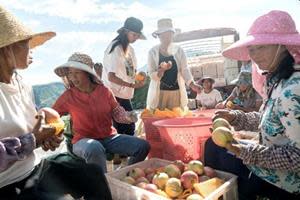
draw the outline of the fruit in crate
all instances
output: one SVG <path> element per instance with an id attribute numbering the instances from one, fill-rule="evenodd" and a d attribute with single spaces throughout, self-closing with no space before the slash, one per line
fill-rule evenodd
<path id="1" fill-rule="evenodd" d="M 133 185 L 135 184 L 135 179 L 129 176 L 126 176 L 126 177 L 122 179 L 122 181 L 128 183 L 128 184 Z"/>
<path id="2" fill-rule="evenodd" d="M 154 175 L 152 182 L 154 184 L 157 186 L 158 186 L 159 189 L 164 189 L 167 181 L 169 178 L 168 174 L 167 174 L 163 172 L 159 173 L 158 173 Z"/>
<path id="3" fill-rule="evenodd" d="M 187 166 L 187 169 L 195 172 L 196 174 L 201 175 L 203 174 L 204 170 L 204 166 L 201 161 L 197 160 L 193 160 L 189 162 Z"/>
<path id="4" fill-rule="evenodd" d="M 231 132 L 228 128 L 222 127 L 220 127 L 216 129 L 212 132 L 212 139 L 215 144 L 222 147 L 226 147 L 227 143 L 231 143 L 233 141 L 233 137 Z"/>
<path id="5" fill-rule="evenodd" d="M 136 179 L 136 183 L 135 184 L 141 183 L 142 182 L 146 183 L 150 183 L 149 180 L 145 177 L 138 177 L 140 178 Z"/>
<path id="6" fill-rule="evenodd" d="M 138 72 L 135 76 L 135 80 L 138 82 L 144 81 L 145 80 L 147 75 L 146 74 L 145 72 Z"/>
<path id="7" fill-rule="evenodd" d="M 156 193 L 156 192 L 158 189 L 156 185 L 154 184 L 147 184 L 144 189 L 151 192 Z"/>
<path id="8" fill-rule="evenodd" d="M 186 171 L 182 174 L 180 179 L 184 188 L 187 189 L 192 189 L 194 184 L 199 182 L 198 177 L 198 175 L 194 172 L 189 170 L 187 171 Z"/>
<path id="9" fill-rule="evenodd" d="M 185 169 L 186 166 L 185 165 L 183 161 L 179 160 L 176 160 L 172 163 L 175 165 L 180 169 L 181 173 L 183 173 Z"/>
<path id="10" fill-rule="evenodd" d="M 199 183 L 194 184 L 194 188 L 201 196 L 206 197 L 211 193 L 214 191 L 224 183 L 224 181 L 222 179 L 218 178 L 213 178 L 206 181 Z"/>
<path id="11" fill-rule="evenodd" d="M 204 199 L 201 195 L 197 194 L 192 194 L 185 199 L 187 200 L 204 200 Z"/>
<path id="12" fill-rule="evenodd" d="M 218 118 L 214 120 L 212 126 L 213 130 L 214 130 L 219 127 L 225 127 L 229 129 L 231 129 L 231 126 L 228 121 L 222 118 Z"/>
<path id="13" fill-rule="evenodd" d="M 142 182 L 139 183 L 135 185 L 140 188 L 145 189 L 145 188 L 148 183 Z"/>
<path id="14" fill-rule="evenodd" d="M 165 191 L 158 189 L 158 191 L 157 189 L 155 193 L 159 195 L 164 197 L 169 198 L 169 197 Z"/>
<path id="15" fill-rule="evenodd" d="M 203 176 L 199 176 L 199 182 L 203 182 L 208 180 L 211 178 L 205 175 L 201 175 Z"/>
<path id="16" fill-rule="evenodd" d="M 214 169 L 210 167 L 206 166 L 204 168 L 204 174 L 210 178 L 213 178 L 217 176 L 217 175 Z"/>
<path id="17" fill-rule="evenodd" d="M 175 178 L 170 178 L 167 182 L 165 187 L 165 191 L 169 197 L 174 198 L 178 197 L 183 191 L 182 184 L 181 186 L 181 181 L 179 179 Z"/>
<path id="18" fill-rule="evenodd" d="M 143 169 L 139 168 L 135 168 L 133 169 L 128 172 L 128 176 L 129 176 L 135 179 L 136 180 L 141 177 L 145 177 L 145 174 Z"/>
<path id="19" fill-rule="evenodd" d="M 179 168 L 175 165 L 174 164 L 170 164 L 166 166 L 165 165 L 164 171 L 167 175 L 168 174 L 169 177 L 172 178 L 170 177 L 180 178 L 181 174 L 181 172 Z"/>
<path id="20" fill-rule="evenodd" d="M 150 167 L 149 167 L 145 169 L 144 170 L 145 174 L 147 175 L 153 173 L 155 173 L 155 169 Z"/>
<path id="21" fill-rule="evenodd" d="M 65 125 L 63 120 L 60 117 L 59 113 L 53 109 L 49 107 L 44 107 L 39 110 L 39 112 L 44 112 L 45 116 L 45 120 L 46 124 L 48 124 L 54 127 L 55 127 L 55 135 L 56 135 L 60 134 L 62 130 L 63 130 Z"/>

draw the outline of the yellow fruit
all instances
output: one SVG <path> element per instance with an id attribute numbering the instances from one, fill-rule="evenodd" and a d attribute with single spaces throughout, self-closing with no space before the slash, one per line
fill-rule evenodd
<path id="1" fill-rule="evenodd" d="M 171 198 L 175 198 L 179 196 L 183 191 L 183 189 L 181 185 L 181 181 L 179 179 L 175 178 L 170 178 L 167 182 L 165 187 L 165 191 L 169 197 L 170 196 Z"/>
<path id="2" fill-rule="evenodd" d="M 231 101 L 228 101 L 226 104 L 226 108 L 232 109 L 234 105 L 235 104 Z"/>
<path id="3" fill-rule="evenodd" d="M 232 134 L 230 130 L 224 127 L 220 127 L 216 129 L 215 129 L 212 134 L 212 139 L 215 144 L 222 147 L 226 147 L 227 143 L 229 143 L 233 141 L 233 139 Z"/>
<path id="4" fill-rule="evenodd" d="M 59 118 L 58 120 L 57 118 L 57 121 L 50 123 L 49 124 L 54 127 L 55 127 L 55 135 L 58 135 L 63 130 L 65 125 L 64 121 Z"/>
<path id="5" fill-rule="evenodd" d="M 214 120 L 212 126 L 213 130 L 214 130 L 219 127 L 225 127 L 229 129 L 231 129 L 231 127 L 228 121 L 222 118 L 218 118 Z"/>
<path id="6" fill-rule="evenodd" d="M 142 81 L 144 81 L 146 78 L 146 73 L 144 72 L 138 72 L 135 76 L 135 80 L 139 82 Z"/>

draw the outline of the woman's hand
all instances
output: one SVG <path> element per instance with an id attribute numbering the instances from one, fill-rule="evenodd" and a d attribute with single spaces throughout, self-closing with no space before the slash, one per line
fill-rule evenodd
<path id="1" fill-rule="evenodd" d="M 145 83 L 145 81 L 141 81 L 133 83 L 132 84 L 132 88 L 136 88 L 135 89 L 143 87 Z"/>
<path id="2" fill-rule="evenodd" d="M 225 107 L 225 102 L 221 102 L 219 103 L 214 107 L 217 109 L 224 109 Z"/>
<path id="3" fill-rule="evenodd" d="M 191 89 L 197 93 L 201 93 L 202 89 L 202 87 L 200 85 L 196 84 L 192 81 L 189 86 Z"/>
<path id="4" fill-rule="evenodd" d="M 128 120 L 129 121 L 133 123 L 137 122 L 138 120 L 138 119 L 137 115 L 135 111 L 130 111 L 132 112 L 127 112 L 127 116 L 126 116 Z"/>
<path id="5" fill-rule="evenodd" d="M 239 156 L 241 152 L 241 149 L 240 144 L 236 144 L 228 143 L 227 144 L 225 148 L 229 151 L 233 153 L 237 156 Z"/>
<path id="6" fill-rule="evenodd" d="M 41 146 L 44 151 L 48 151 L 49 150 L 54 151 L 58 146 L 59 148 L 60 144 L 63 140 L 64 139 L 62 135 L 60 133 L 60 136 L 58 136 L 54 135 L 50 137 L 44 141 L 43 142 L 41 145 Z"/>
<path id="7" fill-rule="evenodd" d="M 36 145 L 39 146 L 48 138 L 54 135 L 55 135 L 55 128 L 50 126 L 51 125 L 45 125 L 41 123 L 44 121 L 45 116 L 44 114 L 40 114 L 38 115 L 37 116 L 37 122 L 34 127 L 32 133 L 34 134 L 36 141 Z"/>
<path id="8" fill-rule="evenodd" d="M 217 111 L 213 117 L 213 121 L 214 120 L 218 118 L 222 118 L 226 120 L 230 123 L 236 118 L 236 116 L 234 112 L 227 110 L 220 110 L 218 111 Z"/>

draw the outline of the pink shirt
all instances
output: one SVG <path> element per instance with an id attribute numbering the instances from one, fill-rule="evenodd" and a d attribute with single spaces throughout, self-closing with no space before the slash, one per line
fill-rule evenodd
<path id="1" fill-rule="evenodd" d="M 62 94 L 55 103 L 53 107 L 61 115 L 68 113 L 70 114 L 73 122 L 73 127 L 72 127 L 74 136 L 72 142 L 74 144 L 79 140 L 83 138 L 102 139 L 111 135 L 115 134 L 116 132 L 112 125 L 113 110 L 119 106 L 115 98 L 110 90 L 101 84 L 97 86 L 93 92 L 89 94 L 81 92 L 75 87 L 69 89 Z"/>

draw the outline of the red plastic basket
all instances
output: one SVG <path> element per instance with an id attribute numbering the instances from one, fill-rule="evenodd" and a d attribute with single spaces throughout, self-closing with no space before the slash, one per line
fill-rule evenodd
<path id="1" fill-rule="evenodd" d="M 146 140 L 148 141 L 151 146 L 150 153 L 149 151 L 148 158 L 163 158 L 162 150 L 163 146 L 159 131 L 157 127 L 152 124 L 154 122 L 162 120 L 161 118 L 147 117 L 146 118 L 142 118 L 143 124 L 144 122 L 144 127 L 146 136 Z"/>
<path id="2" fill-rule="evenodd" d="M 209 138 L 211 134 L 209 129 L 212 124 L 211 118 L 207 117 L 199 117 L 195 118 L 178 118 L 168 119 L 157 121 L 153 123 L 159 130 L 163 145 L 162 154 L 163 152 L 163 158 L 169 160 L 181 160 L 185 162 L 189 162 L 190 160 L 194 160 L 198 159 L 203 160 L 204 148 L 205 141 Z"/>

